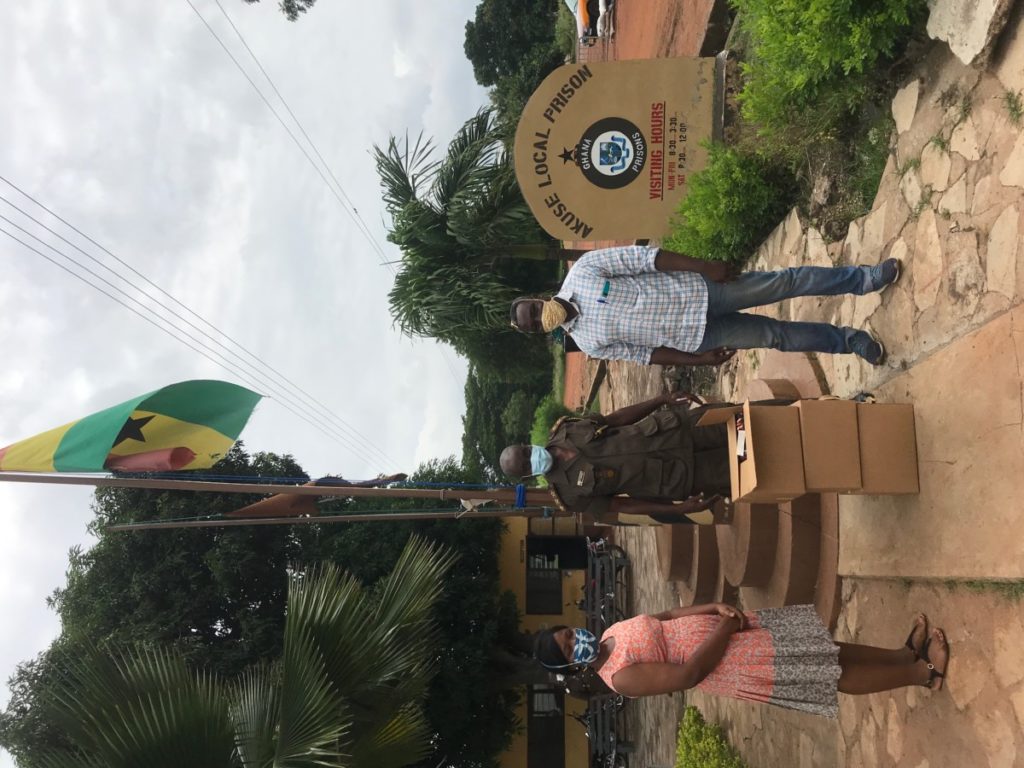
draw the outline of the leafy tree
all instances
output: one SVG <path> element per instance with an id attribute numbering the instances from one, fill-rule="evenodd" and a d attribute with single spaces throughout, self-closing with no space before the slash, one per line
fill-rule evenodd
<path id="1" fill-rule="evenodd" d="M 371 592 L 332 564 L 289 573 L 283 649 L 280 660 L 254 666 L 231 684 L 214 675 L 192 672 L 181 652 L 157 646 L 105 651 L 94 646 L 59 659 L 62 674 L 41 694 L 42 707 L 72 743 L 72 749 L 44 748 L 42 763 L 53 766 L 103 766 L 110 768 L 201 766 L 233 768 L 279 765 L 395 767 L 408 765 L 429 754 L 431 734 L 420 705 L 433 671 L 437 632 L 431 621 L 432 610 L 441 595 L 444 574 L 452 564 L 451 554 L 412 539 L 387 578 Z"/>
<path id="2" fill-rule="evenodd" d="M 434 160 L 432 142 L 419 138 L 414 142 L 390 137 L 386 148 L 375 147 L 375 159 L 391 224 L 388 238 L 402 250 L 402 265 L 389 296 L 391 313 L 401 331 L 412 336 L 430 336 L 467 350 L 483 335 L 513 338 L 508 322 L 509 304 L 514 297 L 546 288 L 556 282 L 554 269 L 503 257 L 508 245 L 549 243 L 530 212 L 517 185 L 510 158 L 504 149 L 491 110 L 482 110 L 459 130 L 442 160 Z"/>
<path id="3" fill-rule="evenodd" d="M 744 117 L 770 132 L 796 120 L 818 121 L 823 107 L 837 118 L 851 114 L 865 98 L 868 76 L 873 68 L 905 46 L 914 29 L 922 27 L 930 6 L 925 0 L 865 0 L 855 3 L 839 0 L 733 0 L 741 26 L 750 38 L 750 60 L 742 64 L 746 84 L 739 95 Z"/>
<path id="4" fill-rule="evenodd" d="M 472 64 L 477 82 L 484 86 L 494 86 L 503 79 L 524 71 L 541 77 L 562 62 L 555 44 L 555 28 L 560 0 L 482 0 L 476 10 L 474 20 L 467 22 L 464 47 L 465 54 Z"/>
<path id="5" fill-rule="evenodd" d="M 453 349 L 468 359 L 481 375 L 518 384 L 531 386 L 539 377 L 550 383 L 552 360 L 547 340 L 521 333 L 504 331 L 498 332 L 467 332 L 452 341 Z"/>
<path id="6" fill-rule="evenodd" d="M 527 383 L 509 383 L 482 373 L 477 367 L 471 365 L 464 388 L 466 409 L 463 419 L 463 451 L 464 461 L 471 466 L 480 467 L 489 480 L 503 483 L 508 481 L 498 464 L 498 458 L 502 449 L 512 443 L 522 441 L 528 433 L 533 414 L 531 408 L 518 418 L 525 418 L 525 428 L 506 429 L 504 411 L 518 394 L 527 400 L 534 403 L 550 389 L 550 373 Z"/>
<path id="7" fill-rule="evenodd" d="M 421 763 L 422 768 L 435 768 L 443 758 L 446 765 L 468 768 L 489 768 L 498 766 L 496 756 L 507 747 L 518 726 L 514 713 L 518 685 L 522 684 L 524 674 L 536 675 L 535 664 L 528 662 L 525 674 L 521 663 L 528 657 L 529 641 L 517 633 L 518 615 L 513 595 L 499 591 L 498 554 L 503 523 L 498 519 L 456 520 L 348 524 L 343 528 L 358 527 L 363 538 L 382 540 L 373 551 L 375 556 L 387 557 L 382 550 L 388 546 L 398 547 L 413 534 L 458 553 L 459 564 L 446 575 L 444 591 L 433 613 L 439 632 L 438 670 L 429 687 L 425 708 L 434 736 L 432 756 Z M 470 483 L 484 480 L 453 459 L 427 461 L 411 478 L 411 482 Z M 451 503 L 402 500 L 387 503 L 395 511 L 410 509 L 451 508 Z M 361 560 L 366 568 L 372 558 L 351 554 L 353 563 Z"/>
<path id="8" fill-rule="evenodd" d="M 289 21 L 296 21 L 300 15 L 306 13 L 316 2 L 316 0 L 279 0 L 279 8 Z M 260 0 L 243 0 L 249 4 L 260 2 Z"/>
<path id="9" fill-rule="evenodd" d="M 0 719 L 0 744 L 14 754 L 23 768 L 37 768 L 43 748 L 67 743 L 41 705 L 41 693 L 63 674 L 59 660 L 94 647 L 128 647 L 137 641 L 171 647 L 168 654 L 184 663 L 235 682 L 254 662 L 271 663 L 280 656 L 287 632 L 284 622 L 289 566 L 303 570 L 320 561 L 342 565 L 362 584 L 371 585 L 388 575 L 413 534 L 459 553 L 460 565 L 444 574 L 444 593 L 434 604 L 432 614 L 440 642 L 432 656 L 445 687 L 427 686 L 423 708 L 429 727 L 432 765 L 447 754 L 450 765 L 468 768 L 490 765 L 515 730 L 514 694 L 501 688 L 504 671 L 483 680 L 489 657 L 517 644 L 515 607 L 502 598 L 498 586 L 497 555 L 502 527 L 500 520 L 437 521 L 195 529 L 105 533 L 107 522 L 188 517 L 226 512 L 256 500 L 248 494 L 214 495 L 199 508 L 196 493 L 106 489 L 96 492 L 94 529 L 99 540 L 89 552 L 74 551 L 66 586 L 55 593 L 52 604 L 62 619 L 63 635 L 36 660 L 20 665 L 10 683 L 11 699 Z M 215 468 L 219 474 L 306 477 L 291 458 L 259 453 L 251 457 L 237 447 Z M 427 463 L 412 479 L 421 482 L 473 482 L 482 479 L 450 459 Z M 371 514 L 383 508 L 379 499 L 342 499 L 333 502 L 333 509 Z M 399 501 L 386 506 L 398 509 L 450 506 L 450 502 Z M 475 669 L 480 673 L 462 677 L 459 668 Z M 457 708 L 465 717 L 451 716 Z"/>
<path id="10" fill-rule="evenodd" d="M 518 389 L 511 397 L 502 412 L 501 419 L 505 434 L 509 436 L 510 441 L 524 441 L 529 434 L 537 402 L 537 399 Z"/>
<path id="11" fill-rule="evenodd" d="M 64 653 L 71 654 L 75 652 L 65 638 L 60 637 L 49 648 L 34 659 L 21 663 L 7 683 L 10 696 L 6 709 L 0 715 L 0 745 L 12 755 L 20 768 L 34 768 L 39 764 L 38 759 L 43 749 L 72 749 L 72 744 L 41 711 L 40 694 L 57 683 L 61 672 L 56 660 Z"/>
<path id="12" fill-rule="evenodd" d="M 56 590 L 49 603 L 60 615 L 65 637 L 125 645 L 140 639 L 175 646 L 192 662 L 231 677 L 247 667 L 253 657 L 262 658 L 281 645 L 286 586 L 282 567 L 303 560 L 304 544 L 311 540 L 312 532 L 284 527 L 218 528 L 105 533 L 107 524 L 223 514 L 260 499 L 252 494 L 213 494 L 201 500 L 192 492 L 154 492 L 140 489 L 104 488 L 96 490 L 95 517 L 89 528 L 99 539 L 88 552 L 76 547 L 70 553 L 66 586 Z M 292 457 L 263 453 L 250 457 L 238 443 L 216 467 L 220 475 L 308 478 Z"/>

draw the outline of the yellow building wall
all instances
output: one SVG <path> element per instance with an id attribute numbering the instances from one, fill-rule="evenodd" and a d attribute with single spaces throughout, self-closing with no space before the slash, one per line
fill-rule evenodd
<path id="1" fill-rule="evenodd" d="M 552 534 L 572 535 L 577 533 L 574 521 L 570 518 L 543 520 L 512 517 L 506 519 L 507 529 L 503 537 L 499 560 L 501 589 L 514 592 L 520 611 L 524 610 L 526 603 L 526 536 L 531 532 L 541 535 Z M 581 610 L 575 607 L 575 601 L 581 597 L 585 576 L 584 571 L 563 571 L 563 603 L 569 604 L 560 615 L 523 615 L 521 624 L 523 631 L 533 631 L 555 625 L 585 626 L 585 618 Z M 582 725 L 570 717 L 570 713 L 582 714 L 586 708 L 586 702 L 566 696 L 565 749 L 565 768 L 586 768 L 589 764 L 589 746 Z M 524 727 L 514 738 L 508 750 L 501 757 L 500 768 L 527 768 L 527 737 L 525 725 L 527 720 L 527 706 L 524 688 L 516 716 Z"/>

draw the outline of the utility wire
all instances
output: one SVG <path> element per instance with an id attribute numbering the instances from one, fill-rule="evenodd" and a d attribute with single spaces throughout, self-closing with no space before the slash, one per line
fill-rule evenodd
<path id="1" fill-rule="evenodd" d="M 293 121 L 320 162 L 331 178 L 361 227 L 362 234 L 368 238 L 378 254 L 385 260 L 382 264 L 388 267 L 393 275 L 395 270 L 381 247 L 377 242 L 365 221 L 337 178 L 331 167 L 324 158 L 317 146 L 291 108 L 271 77 L 245 39 L 219 0 L 214 0 L 220 11 L 243 46 Z"/>
<path id="2" fill-rule="evenodd" d="M 397 274 L 394 266 L 376 240 L 368 226 L 328 163 L 279 89 L 220 1 L 213 0 L 238 39 L 291 118 L 336 187 L 344 201 L 339 201 L 356 223 L 361 233 L 369 242 L 381 259 L 380 263 L 388 268 L 392 275 Z M 330 189 L 331 185 L 316 164 L 291 132 L 252 79 L 248 75 L 237 60 L 191 1 L 186 0 L 211 34 L 285 129 Z M 440 356 L 454 381 L 459 382 L 459 378 L 449 357 L 448 350 L 438 341 Z"/>
<path id="3" fill-rule="evenodd" d="M 37 237 L 1 214 L 0 219 L 4 220 L 77 267 L 141 307 L 142 311 L 130 305 L 112 293 L 99 286 L 1 226 L 0 232 L 93 288 L 207 359 L 242 379 L 246 384 L 257 389 L 265 388 L 269 382 L 264 379 L 254 379 L 253 375 L 226 360 L 223 355 L 200 339 L 187 332 L 173 326 L 169 328 L 150 317 L 145 312 L 152 314 L 151 308 L 82 263 Z M 275 401 L 295 415 L 336 440 L 356 455 L 361 456 L 360 450 L 352 446 L 345 437 L 335 430 L 297 409 L 285 399 L 280 399 L 280 392 L 275 392 Z M 169 320 L 158 315 L 153 315 L 169 325 Z M 189 341 L 182 339 L 183 334 Z"/>
<path id="4" fill-rule="evenodd" d="M 191 0 L 185 0 L 195 13 L 235 66 L 255 91 L 314 169 L 324 182 L 363 236 L 381 259 L 379 264 L 386 266 L 394 273 L 394 269 L 388 263 L 386 255 L 381 247 L 368 231 L 364 230 L 360 225 L 365 226 L 349 202 L 332 185 L 326 175 L 281 116 L 239 62 Z"/>
<path id="5" fill-rule="evenodd" d="M 300 392 L 300 398 L 288 391 L 289 396 L 317 413 L 318 417 L 328 419 L 363 450 L 368 450 L 379 459 L 397 466 L 395 461 L 380 449 L 368 438 L 335 414 L 326 406 L 289 378 L 177 299 L 136 269 L 6 178 L 0 174 L 0 180 L 11 187 L 92 244 L 167 298 L 206 325 L 269 371 L 282 382 L 286 392 L 290 389 Z M 14 203 L 1 193 L 0 200 L 117 277 L 229 353 L 241 363 L 251 368 L 255 368 L 228 346 L 151 294 L 144 288 L 134 283 Z M 9 219 L 0 217 L 30 236 L 36 237 Z"/>

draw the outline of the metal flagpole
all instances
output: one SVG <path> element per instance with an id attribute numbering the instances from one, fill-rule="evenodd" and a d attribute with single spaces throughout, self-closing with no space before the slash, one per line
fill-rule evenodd
<path id="1" fill-rule="evenodd" d="M 106 526 L 107 531 L 123 531 L 188 528 L 229 527 L 264 525 L 286 525 L 325 524 L 347 522 L 382 522 L 391 521 L 465 519 L 488 519 L 512 516 L 536 518 L 548 515 L 546 510 L 539 508 L 519 508 L 496 510 L 441 510 L 434 512 L 335 514 L 316 516 L 261 518 L 237 518 L 203 519 L 179 521 L 157 521 L 138 523 L 114 524 Z M 572 513 L 554 510 L 549 513 L 553 517 L 571 517 Z"/>
<path id="2" fill-rule="evenodd" d="M 572 514 L 556 509 L 546 513 L 542 508 L 552 506 L 552 498 L 544 489 L 490 488 L 481 489 L 455 488 L 371 488 L 352 486 L 309 485 L 245 482 L 218 482 L 177 479 L 107 476 L 66 473 L 55 474 L 43 473 L 0 472 L 0 481 L 62 485 L 71 485 L 199 492 L 242 493 L 345 498 L 357 497 L 451 501 L 464 501 L 473 505 L 467 510 L 442 510 L 424 513 L 392 513 L 386 517 L 371 513 L 347 515 L 236 518 L 221 520 L 170 521 L 110 526 L 110 530 L 125 530 L 142 528 L 201 527 L 270 524 L 303 524 L 323 522 L 370 522 L 375 520 L 452 519 L 463 517 L 537 517 L 546 515 L 565 517 Z M 492 502 L 515 508 L 504 510 L 479 511 L 472 507 L 483 502 Z"/>

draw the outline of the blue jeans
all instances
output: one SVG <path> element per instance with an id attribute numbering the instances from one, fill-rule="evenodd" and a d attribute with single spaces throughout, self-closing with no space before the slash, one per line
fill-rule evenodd
<path id="1" fill-rule="evenodd" d="M 696 352 L 702 352 L 721 347 L 736 349 L 769 348 L 785 351 L 807 351 L 831 353 L 860 353 L 872 339 L 866 332 L 848 327 L 838 327 L 827 323 L 787 322 L 739 311 L 801 296 L 824 296 L 846 294 L 862 295 L 880 288 L 879 267 L 855 266 L 851 267 L 800 267 L 771 272 L 746 272 L 728 284 L 705 280 L 708 288 L 708 315 L 704 338 Z"/>

